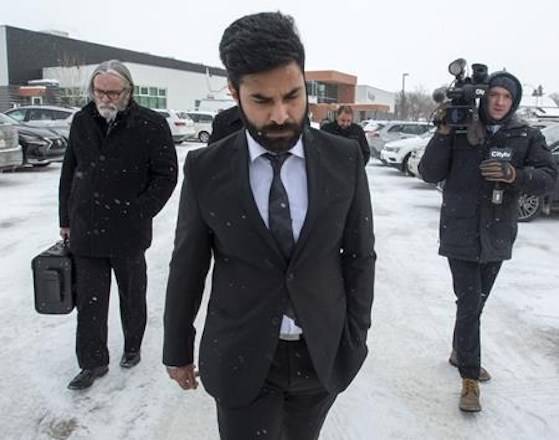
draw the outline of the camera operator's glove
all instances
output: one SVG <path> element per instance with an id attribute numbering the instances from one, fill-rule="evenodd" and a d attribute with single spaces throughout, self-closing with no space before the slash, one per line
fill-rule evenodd
<path id="1" fill-rule="evenodd" d="M 434 110 L 432 114 L 432 119 L 433 123 L 438 127 L 437 132 L 444 135 L 448 135 L 450 132 L 450 128 L 447 124 L 447 110 L 450 103 L 448 102 L 443 102 L 437 106 Z"/>
<path id="2" fill-rule="evenodd" d="M 493 159 L 489 159 L 481 162 L 480 167 L 481 173 L 484 178 L 489 181 L 498 182 L 513 183 L 516 178 L 516 171 L 514 167 L 508 162 L 500 160 Z"/>

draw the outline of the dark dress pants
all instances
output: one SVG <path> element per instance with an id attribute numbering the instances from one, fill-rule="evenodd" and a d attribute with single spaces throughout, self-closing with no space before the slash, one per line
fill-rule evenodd
<path id="1" fill-rule="evenodd" d="M 269 374 L 263 387 L 255 400 L 245 407 L 235 408 L 228 408 L 217 403 L 218 422 L 221 440 L 318 440 L 321 428 L 329 410 L 337 396 L 326 391 L 320 383 L 317 377 L 304 341 L 280 341 Z"/>
<path id="2" fill-rule="evenodd" d="M 453 348 L 457 353 L 460 374 L 464 378 L 478 379 L 481 364 L 480 343 L 480 316 L 503 262 L 493 262 L 482 264 L 468 261 L 448 258 L 452 276 L 457 308 L 453 339 Z"/>
<path id="3" fill-rule="evenodd" d="M 145 256 L 143 252 L 139 254 L 125 257 L 105 258 L 74 256 L 77 288 L 77 321 L 76 350 L 79 366 L 83 369 L 89 369 L 109 364 L 109 354 L 107 346 L 107 326 L 111 280 L 111 269 L 115 273 L 119 294 L 121 320 L 124 336 L 124 352 L 139 352 L 146 325 L 146 290 L 147 280 Z"/>

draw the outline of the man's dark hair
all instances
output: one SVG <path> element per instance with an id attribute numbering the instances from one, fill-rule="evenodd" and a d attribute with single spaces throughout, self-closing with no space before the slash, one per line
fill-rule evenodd
<path id="1" fill-rule="evenodd" d="M 221 60 L 227 71 L 229 80 L 237 91 L 244 75 L 255 73 L 264 72 L 295 62 L 304 74 L 305 53 L 303 45 L 300 39 L 292 17 L 288 15 L 284 15 L 279 12 L 265 12 L 242 17 L 234 22 L 224 31 L 219 48 Z"/>
<path id="2" fill-rule="evenodd" d="M 339 116 L 343 113 L 349 114 L 353 116 L 353 110 L 351 106 L 345 105 L 343 105 L 337 108 L 336 115 Z"/>

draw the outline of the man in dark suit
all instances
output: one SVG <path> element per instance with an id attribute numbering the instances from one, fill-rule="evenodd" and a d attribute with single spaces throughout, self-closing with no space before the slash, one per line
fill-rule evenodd
<path id="1" fill-rule="evenodd" d="M 375 260 L 372 209 L 367 179 L 357 143 L 306 127 L 307 102 L 304 73 L 304 49 L 290 17 L 277 12 L 245 16 L 227 27 L 220 44 L 220 56 L 227 70 L 230 90 L 237 101 L 246 129 L 187 156 L 175 241 L 167 289 L 163 361 L 170 376 L 185 390 L 197 388 L 194 354 L 195 329 L 193 323 L 199 309 L 212 254 L 214 261 L 211 291 L 199 358 L 200 374 L 206 390 L 216 399 L 220 438 L 231 440 L 266 439 L 301 440 L 317 439 L 326 416 L 337 395 L 349 385 L 367 356 L 366 342 L 372 304 Z"/>
<path id="2" fill-rule="evenodd" d="M 353 109 L 347 105 L 341 105 L 336 112 L 336 121 L 325 123 L 321 128 L 322 130 L 336 135 L 352 139 L 358 142 L 362 152 L 364 164 L 366 165 L 370 158 L 370 149 L 363 129 L 360 125 L 353 123 Z"/>
<path id="3" fill-rule="evenodd" d="M 212 125 L 212 132 L 209 138 L 208 145 L 214 143 L 223 138 L 242 129 L 243 128 L 243 124 L 238 106 L 234 106 L 222 111 L 215 116 Z"/>
<path id="4" fill-rule="evenodd" d="M 140 351 L 147 320 L 146 291 L 147 280 L 145 254 L 152 241 L 152 220 L 164 206 L 172 193 L 177 181 L 177 158 L 169 126 L 161 115 L 136 103 L 133 98 L 134 83 L 127 67 L 117 59 L 100 63 L 92 73 L 88 88 L 90 103 L 74 115 L 61 173 L 59 192 L 59 218 L 62 237 L 69 239 L 76 272 L 77 312 L 76 353 L 81 370 L 67 387 L 73 390 L 89 388 L 95 380 L 108 372 L 109 356 L 107 345 L 107 326 L 111 277 L 114 271 L 119 292 L 121 317 L 124 338 L 124 350 L 120 363 L 122 368 L 132 368 L 140 362 Z"/>

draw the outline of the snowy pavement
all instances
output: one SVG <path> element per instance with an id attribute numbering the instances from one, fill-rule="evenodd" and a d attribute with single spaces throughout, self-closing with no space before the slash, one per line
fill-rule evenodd
<path id="1" fill-rule="evenodd" d="M 448 364 L 454 307 L 447 261 L 437 255 L 437 237 L 440 194 L 416 179 L 403 176 L 395 170 L 374 163 L 367 166 L 373 197 L 378 258 L 372 328 L 369 334 L 370 354 L 354 383 L 338 398 L 324 426 L 322 440 L 503 439 L 559 439 L 559 214 L 521 225 L 513 259 L 504 265 L 486 308 L 482 326 L 483 365 L 493 374 L 493 380 L 481 386 L 483 413 L 467 416 L 457 408 L 460 382 L 457 371 Z M 39 439 L 72 440 L 214 440 L 218 438 L 213 400 L 200 388 L 194 392 L 184 392 L 168 379 L 161 363 L 162 317 L 167 269 L 171 252 L 180 186 L 155 222 L 154 244 L 147 254 L 149 270 L 148 302 L 149 316 L 141 363 L 133 370 L 123 370 L 118 366 L 122 345 L 116 290 L 112 294 L 109 324 L 110 372 L 85 392 L 71 392 L 65 386 L 78 370 L 74 353 L 75 314 L 64 316 L 39 315 L 34 312 L 30 260 L 57 239 L 57 190 L 60 164 L 42 170 L 0 174 L 0 439 L 7 440 Z M 180 163 L 189 149 L 201 146 L 195 143 L 178 146 Z M 198 329 L 202 327 L 205 305 L 198 316 Z"/>

